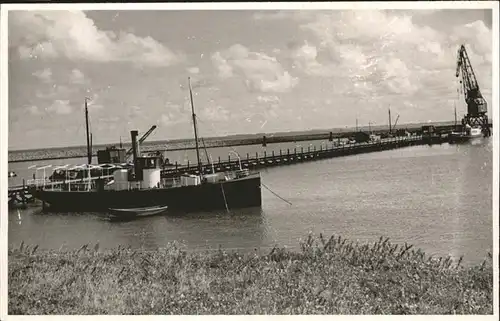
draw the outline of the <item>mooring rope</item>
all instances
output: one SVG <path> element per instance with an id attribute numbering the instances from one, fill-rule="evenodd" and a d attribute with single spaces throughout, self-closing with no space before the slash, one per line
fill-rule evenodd
<path id="1" fill-rule="evenodd" d="M 228 213 L 229 211 L 227 203 L 225 194 L 224 189 L 222 184 L 220 184 L 224 200 L 225 204 L 225 206 Z"/>
<path id="2" fill-rule="evenodd" d="M 292 205 L 292 203 L 286 200 L 280 196 L 276 193 L 274 192 L 268 187 L 263 183 L 261 181 L 261 185 L 264 187 L 273 194 L 277 197 L 279 198 L 290 205 Z"/>
<path id="3" fill-rule="evenodd" d="M 290 205 L 292 205 L 292 203 L 283 198 L 276 193 L 271 190 L 271 189 L 261 182 L 261 185 L 265 187 L 268 190 L 274 195 L 277 197 Z M 224 191 L 222 184 L 221 183 L 221 187 L 225 203 L 226 209 L 229 212 Z M 235 149 L 230 146 L 224 146 L 227 147 L 234 152 L 239 155 L 239 154 Z M 212 126 L 212 130 L 216 135 L 217 133 L 217 132 L 213 126 L 214 125 L 210 124 Z M 205 154 L 207 153 L 206 150 L 205 144 L 203 139 L 202 137 L 202 141 L 205 149 Z M 200 121 L 200 119 L 196 119 L 200 122 L 204 124 L 206 124 L 202 121 Z"/>

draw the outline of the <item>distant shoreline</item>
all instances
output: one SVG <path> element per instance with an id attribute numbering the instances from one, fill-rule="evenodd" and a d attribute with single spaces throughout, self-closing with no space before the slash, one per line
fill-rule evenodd
<path id="1" fill-rule="evenodd" d="M 209 142 L 210 145 L 205 147 L 208 149 L 215 148 L 240 146 L 249 145 L 257 145 L 262 144 L 262 138 L 258 138 L 256 139 L 252 139 L 228 141 L 224 141 L 222 140 Z M 310 135 L 299 137 L 277 137 L 277 136 L 266 138 L 267 144 L 298 141 L 315 140 L 321 140 L 329 138 L 329 134 L 322 134 L 318 135 Z M 81 158 L 86 157 L 86 152 L 73 155 L 52 156 L 24 158 L 7 161 L 10 163 L 16 163 L 34 161 L 44 160 L 67 159 Z M 190 150 L 195 150 L 194 146 L 190 146 L 177 148 L 155 149 L 148 149 L 147 145 L 154 145 L 154 142 L 149 142 L 142 151 L 146 152 L 161 151 L 168 152 Z M 98 153 L 93 153 L 91 156 L 96 157 Z M 71 147 L 67 149 L 75 149 Z M 85 148 L 85 146 L 78 148 Z M 63 150 L 61 147 L 59 151 Z M 194 145 L 194 142 L 191 142 Z"/>
<path id="2" fill-rule="evenodd" d="M 266 136 L 266 144 L 306 141 L 328 140 L 331 132 L 333 139 L 345 138 L 352 135 L 357 131 L 336 129 L 337 131 L 325 131 L 313 130 L 305 132 L 298 132 L 267 134 L 253 134 L 240 138 L 235 138 L 241 135 L 236 135 L 221 137 L 214 137 L 204 138 L 200 148 L 204 148 L 204 144 L 207 149 L 213 148 L 230 147 L 246 145 L 258 145 L 263 143 L 263 136 Z M 8 163 L 16 163 L 33 161 L 80 158 L 86 157 L 86 146 L 76 146 L 78 147 L 55 148 L 28 150 L 9 151 L 9 158 Z M 142 145 L 144 152 L 160 151 L 165 152 L 188 150 L 195 149 L 194 139 L 185 139 L 183 140 L 161 141 L 146 142 Z M 421 124 L 407 124 L 398 126 L 398 129 L 404 128 L 411 132 L 419 131 Z M 383 134 L 389 132 L 385 126 L 373 126 L 371 131 L 375 134 Z M 97 156 L 97 151 L 117 144 L 108 144 L 106 145 L 97 145 L 93 147 L 93 157 Z M 438 128 L 449 129 L 449 122 L 442 122 L 432 124 Z M 162 148 L 162 145 L 176 146 L 171 148 Z M 123 144 L 125 148 L 129 148 L 131 144 Z M 364 127 L 360 127 L 358 131 L 364 131 Z"/>
<path id="3" fill-rule="evenodd" d="M 341 134 L 355 131 L 355 127 L 349 127 L 345 128 L 316 129 L 301 131 L 278 132 L 270 133 L 240 134 L 234 134 L 223 136 L 218 136 L 204 137 L 204 141 L 215 141 L 219 140 L 224 141 L 240 140 L 262 138 L 262 136 L 273 137 L 283 137 L 307 135 L 327 134 L 331 132 L 334 134 Z M 23 149 L 8 150 L 8 153 L 17 153 L 37 151 L 41 149 L 49 150 L 85 148 L 87 145 L 76 145 L 72 146 L 64 146 L 46 147 Z M 454 121 L 440 121 L 442 122 L 418 123 L 399 124 L 397 128 L 418 128 L 423 125 L 446 126 L 454 124 Z M 148 141 L 144 143 L 145 145 L 152 144 L 158 144 L 166 142 L 173 144 L 194 142 L 194 139 L 190 138 L 178 138 L 180 139 Z M 107 146 L 117 146 L 121 143 L 114 142 L 95 144 L 95 148 L 104 148 Z M 387 131 L 389 125 L 381 125 L 379 126 L 371 126 L 372 131 Z M 365 131 L 369 130 L 369 126 L 359 126 L 359 131 Z M 123 143 L 124 146 L 129 146 L 131 142 Z"/>

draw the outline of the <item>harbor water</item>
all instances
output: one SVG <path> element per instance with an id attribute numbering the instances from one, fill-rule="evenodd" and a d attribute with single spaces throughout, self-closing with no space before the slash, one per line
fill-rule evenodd
<path id="1" fill-rule="evenodd" d="M 47 214 L 41 213 L 41 207 L 30 206 L 26 209 L 9 209 L 9 246 L 18 246 L 22 240 L 26 244 L 36 244 L 45 249 L 78 248 L 87 243 L 99 243 L 100 248 L 113 248 L 119 245 L 153 250 L 176 240 L 191 250 L 215 249 L 220 246 L 226 249 L 252 250 L 256 248 L 265 249 L 278 245 L 298 249 L 300 240 L 311 232 L 317 235 L 340 235 L 353 241 L 375 241 L 382 236 L 398 243 L 410 243 L 431 255 L 459 257 L 463 255 L 465 264 L 479 264 L 492 249 L 492 159 L 493 141 L 491 137 L 477 144 L 420 146 L 328 159 L 261 170 L 263 186 L 262 192 L 263 204 L 260 208 L 180 215 L 167 214 L 128 222 L 109 222 L 94 214 Z M 31 177 L 32 170 L 27 169 L 30 165 L 84 163 L 84 158 L 38 162 L 11 163 L 8 168 L 18 173 L 17 181 Z M 248 153 L 262 152 L 262 146 L 240 146 L 234 148 L 243 158 Z M 194 162 L 193 151 L 178 151 L 169 156 L 172 161 L 189 159 Z M 209 150 L 215 161 L 218 156 L 227 161 L 227 148 Z M 293 148 L 298 145 L 292 144 L 276 144 L 274 150 Z M 287 203 L 273 194 L 269 189 L 292 204 Z M 303 142 L 301 146 L 308 146 L 310 142 Z"/>

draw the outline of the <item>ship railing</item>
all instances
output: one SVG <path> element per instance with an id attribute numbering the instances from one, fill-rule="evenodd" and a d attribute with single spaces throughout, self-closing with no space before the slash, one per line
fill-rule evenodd
<path id="1" fill-rule="evenodd" d="M 27 185 L 30 186 L 35 186 L 39 187 L 44 186 L 50 183 L 50 180 L 42 178 L 37 178 L 39 179 L 28 179 L 26 182 Z"/>
<path id="2" fill-rule="evenodd" d="M 163 186 L 168 187 L 178 187 L 182 186 L 180 177 L 175 177 L 171 178 L 166 178 L 162 179 Z"/>
<path id="3" fill-rule="evenodd" d="M 72 184 L 68 186 L 68 190 L 71 191 L 87 191 L 89 190 L 89 186 L 88 183 L 84 183 L 86 184 Z"/>

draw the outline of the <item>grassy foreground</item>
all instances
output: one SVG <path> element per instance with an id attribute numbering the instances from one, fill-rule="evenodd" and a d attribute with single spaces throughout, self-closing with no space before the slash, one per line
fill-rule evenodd
<path id="1" fill-rule="evenodd" d="M 21 246 L 17 249 L 10 249 L 8 263 L 9 297 L 8 314 L 454 314 L 493 314 L 493 272 L 490 253 L 482 265 L 466 268 L 448 258 L 427 258 L 422 251 L 405 246 L 392 245 L 387 238 L 372 244 L 354 244 L 338 237 L 315 238 L 311 236 L 301 243 L 301 252 L 277 248 L 265 254 L 252 253 L 243 255 L 222 250 L 201 253 L 184 251 L 175 243 L 155 252 L 144 252 L 121 248 L 109 251 L 98 251 L 98 244 L 93 248 L 84 245 L 80 250 L 37 252 L 35 247 Z"/>

